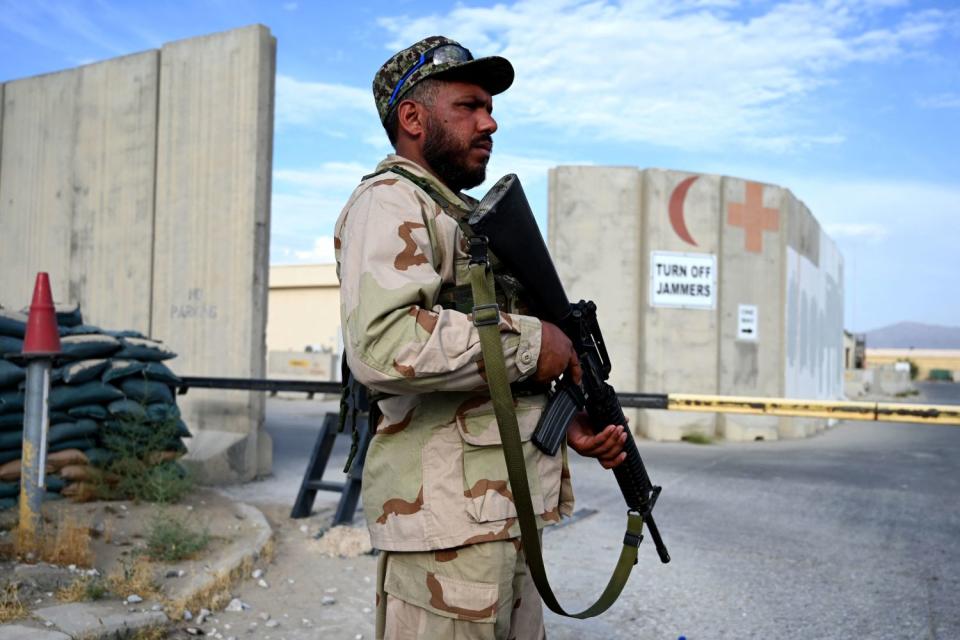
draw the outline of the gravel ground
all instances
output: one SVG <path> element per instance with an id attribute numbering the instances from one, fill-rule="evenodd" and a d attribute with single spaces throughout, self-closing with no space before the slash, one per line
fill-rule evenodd
<path id="1" fill-rule="evenodd" d="M 807 440 L 701 445 L 640 442 L 652 478 L 665 489 L 657 509 L 658 523 L 674 560 L 661 566 L 649 540 L 641 546 L 641 559 L 621 599 L 602 617 L 582 622 L 546 614 L 549 638 L 715 639 L 726 638 L 960 638 L 960 513 L 957 508 L 960 479 L 960 428 L 847 422 Z M 238 587 L 236 595 L 252 608 L 238 613 L 218 613 L 213 623 L 224 637 L 278 639 L 371 637 L 375 557 L 327 558 L 312 536 L 327 526 L 337 496 L 318 495 L 315 516 L 301 521 L 287 518 L 323 412 L 333 405 L 314 401 L 270 399 L 267 424 L 276 444 L 275 478 L 225 490 L 262 508 L 279 532 L 275 561 L 262 567 L 266 588 L 251 578 Z M 616 559 L 625 520 L 620 496 L 612 476 L 591 461 L 574 459 L 573 474 L 579 507 L 598 511 L 545 535 L 548 565 L 561 601 L 572 609 L 585 606 L 600 592 Z M 960 404 L 960 385 L 921 385 L 923 401 Z M 328 477 L 336 478 L 347 442 L 338 443 Z M 268 614 L 277 626 L 266 626 Z"/>

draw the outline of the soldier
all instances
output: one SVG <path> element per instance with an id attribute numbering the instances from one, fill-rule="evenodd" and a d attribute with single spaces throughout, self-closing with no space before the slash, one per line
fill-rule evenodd
<path id="1" fill-rule="evenodd" d="M 346 359 L 353 377 L 372 391 L 379 417 L 367 454 L 363 482 L 363 506 L 373 544 L 380 550 L 377 595 L 377 638 L 501 638 L 534 639 L 544 637 L 541 600 L 527 572 L 499 434 L 485 380 L 479 335 L 470 315 L 472 300 L 467 282 L 467 217 L 477 203 L 461 191 L 483 183 L 497 125 L 492 116 L 492 96 L 508 89 L 515 75 L 511 64 L 502 57 L 475 58 L 454 40 L 434 35 L 394 55 L 377 72 L 372 86 L 379 117 L 395 150 L 354 191 L 336 223 L 335 238 Z M 502 272 L 497 278 L 501 341 L 516 407 L 534 507 L 541 528 L 572 514 L 573 500 L 565 448 L 551 458 L 528 442 L 545 404 L 549 382 L 566 372 L 577 378 L 580 367 L 570 341 L 556 326 L 525 314 L 523 295 Z M 569 446 L 611 468 L 623 460 L 624 426 L 611 425 L 595 436 L 581 416 L 569 426 Z"/>

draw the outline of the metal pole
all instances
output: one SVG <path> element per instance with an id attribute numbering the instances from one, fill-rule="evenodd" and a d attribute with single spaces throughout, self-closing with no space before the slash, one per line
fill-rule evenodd
<path id="1" fill-rule="evenodd" d="M 36 549 L 42 524 L 41 509 L 45 489 L 46 440 L 48 424 L 48 409 L 47 404 L 50 380 L 51 363 L 49 359 L 38 359 L 30 362 L 27 369 L 21 468 L 21 487 L 19 507 L 20 519 L 19 526 L 21 554 Z"/>

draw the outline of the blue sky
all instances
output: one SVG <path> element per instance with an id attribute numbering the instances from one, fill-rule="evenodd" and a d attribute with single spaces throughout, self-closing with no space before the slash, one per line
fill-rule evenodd
<path id="1" fill-rule="evenodd" d="M 858 332 L 905 320 L 960 326 L 960 3 L 875 0 L 769 2 L 725 0 L 536 0 L 513 2 L 287 2 L 215 1 L 145 3 L 98 0 L 74 2 L 0 0 L 0 81 L 47 72 L 160 46 L 168 41 L 255 23 L 267 24 L 278 41 L 272 264 L 330 261 L 332 225 L 352 187 L 389 150 L 368 91 L 373 73 L 392 52 L 434 32 L 453 36 L 479 55 L 505 54 L 518 70 L 515 87 L 495 100 L 499 130 L 489 176 L 518 172 L 541 221 L 546 213 L 546 170 L 558 164 L 632 165 L 734 175 L 788 187 L 807 204 L 845 254 L 846 326 Z"/>

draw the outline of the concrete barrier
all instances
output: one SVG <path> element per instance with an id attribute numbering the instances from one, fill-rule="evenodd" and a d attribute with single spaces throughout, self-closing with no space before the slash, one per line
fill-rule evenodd
<path id="1" fill-rule="evenodd" d="M 275 40 L 265 26 L 254 26 L 167 44 L 162 48 L 50 74 L 8 82 L 0 88 L 0 303 L 13 308 L 27 304 L 36 271 L 49 271 L 56 300 L 80 304 L 86 321 L 108 328 L 135 329 L 165 341 L 180 356 L 174 364 L 178 374 L 265 378 L 265 344 L 275 53 Z M 270 469 L 270 443 L 262 428 L 264 410 L 262 393 L 194 391 L 182 400 L 184 416 L 194 434 L 187 459 L 203 482 L 247 480 Z"/>
<path id="2" fill-rule="evenodd" d="M 157 178 L 152 327 L 155 336 L 169 341 L 180 354 L 179 369 L 193 375 L 265 378 L 265 358 L 275 42 L 266 27 L 257 26 L 171 43 L 162 47 L 159 103 L 162 115 L 157 134 Z M 182 406 L 185 421 L 195 429 L 194 445 L 185 460 L 204 482 L 228 482 L 248 479 L 270 470 L 272 447 L 263 426 L 264 396 L 257 392 L 198 390 L 186 396 Z"/>
<path id="3" fill-rule="evenodd" d="M 738 178 L 663 170 L 592 166 L 552 168 L 549 185 L 549 242 L 559 273 L 571 298 L 595 299 L 613 365 L 612 384 L 619 389 L 655 393 L 683 393 L 833 399 L 842 397 L 842 257 L 806 207 L 785 188 Z M 772 439 L 810 435 L 826 425 L 822 420 L 764 416 L 716 416 L 712 414 L 677 414 L 642 410 L 631 412 L 636 432 L 657 440 L 676 440 L 693 433 L 735 440 Z"/>
<path id="4" fill-rule="evenodd" d="M 158 66 L 159 52 L 150 51 L 47 75 L 8 82 L 5 87 L 0 158 L 0 265 L 4 274 L 0 281 L 0 302 L 13 308 L 28 303 L 36 272 L 48 271 L 57 301 L 80 303 L 85 318 L 92 323 L 150 332 L 150 323 Z"/>

